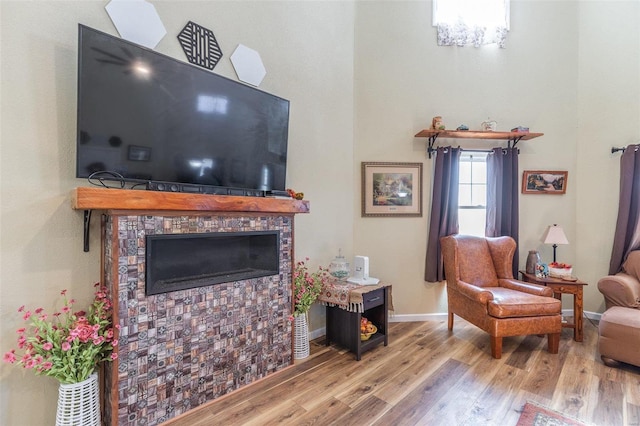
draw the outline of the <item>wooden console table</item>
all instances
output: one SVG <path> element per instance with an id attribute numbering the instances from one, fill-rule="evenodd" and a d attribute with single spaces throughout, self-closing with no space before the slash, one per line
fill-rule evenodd
<path id="1" fill-rule="evenodd" d="M 333 282 L 328 285 L 330 289 L 324 288 L 318 300 L 326 306 L 326 346 L 334 342 L 348 349 L 355 354 L 356 360 L 360 360 L 362 353 L 377 346 L 381 343 L 388 346 L 388 310 L 392 309 L 391 298 L 391 286 L 383 283 L 371 286 L 361 286 L 347 283 Z M 369 319 L 378 328 L 377 332 L 365 341 L 361 341 L 360 328 L 360 323 L 363 316 Z"/>
<path id="2" fill-rule="evenodd" d="M 524 271 L 520 271 L 523 281 L 546 286 L 552 288 L 556 299 L 561 300 L 562 294 L 572 294 L 574 303 L 574 323 L 563 322 L 562 327 L 574 329 L 574 340 L 578 342 L 583 342 L 583 287 L 588 284 L 580 280 L 574 281 L 568 281 L 556 278 L 549 277 L 545 278 L 539 278 L 532 274 L 527 273 Z"/>

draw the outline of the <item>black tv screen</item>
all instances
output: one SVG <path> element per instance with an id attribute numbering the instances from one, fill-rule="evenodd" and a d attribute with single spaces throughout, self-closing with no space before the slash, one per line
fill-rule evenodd
<path id="1" fill-rule="evenodd" d="M 77 147 L 77 178 L 85 178 L 96 172 L 115 172 L 130 182 L 155 182 L 192 184 L 205 186 L 248 189 L 264 191 L 285 189 L 289 109 L 289 101 L 91 28 L 79 24 Z"/>

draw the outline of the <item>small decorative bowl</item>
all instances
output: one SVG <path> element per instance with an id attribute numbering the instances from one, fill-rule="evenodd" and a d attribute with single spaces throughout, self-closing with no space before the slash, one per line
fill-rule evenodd
<path id="1" fill-rule="evenodd" d="M 364 341 L 368 340 L 371 336 L 377 332 L 377 328 L 374 324 L 373 328 L 373 332 L 369 333 L 361 333 L 361 340 Z"/>

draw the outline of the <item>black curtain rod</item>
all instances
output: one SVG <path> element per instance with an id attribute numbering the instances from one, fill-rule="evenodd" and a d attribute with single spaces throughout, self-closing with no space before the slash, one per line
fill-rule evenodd
<path id="1" fill-rule="evenodd" d="M 626 147 L 612 147 L 611 150 L 611 154 L 621 151 L 624 153 L 626 149 Z M 637 152 L 640 147 L 639 143 L 635 145 L 632 145 L 636 148 L 633 150 Z"/>
<path id="2" fill-rule="evenodd" d="M 486 150 L 478 149 L 466 149 L 459 147 L 458 148 L 462 151 L 466 152 L 479 153 L 486 153 L 491 154 L 495 152 L 492 150 L 484 149 Z M 429 147 L 428 152 L 433 153 L 437 151 L 437 149 L 435 148 L 430 148 Z M 504 154 L 508 148 L 501 148 L 503 152 Z M 519 148 L 518 149 L 517 153 L 520 153 Z"/>

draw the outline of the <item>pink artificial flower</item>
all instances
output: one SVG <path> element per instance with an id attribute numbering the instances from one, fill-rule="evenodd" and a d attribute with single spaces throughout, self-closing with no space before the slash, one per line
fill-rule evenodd
<path id="1" fill-rule="evenodd" d="M 52 368 L 53 364 L 53 363 L 49 361 L 42 363 L 42 368 L 45 370 L 50 370 Z"/>
<path id="2" fill-rule="evenodd" d="M 296 318 L 292 315 L 289 315 L 288 320 L 290 321 L 294 321 L 295 319 Z"/>
<path id="3" fill-rule="evenodd" d="M 84 310 L 80 310 L 82 311 L 77 311 L 75 314 L 79 321 L 82 319 L 87 319 L 83 317 L 85 317 L 86 313 Z"/>
<path id="4" fill-rule="evenodd" d="M 47 351 L 51 350 L 53 348 L 53 344 L 51 342 L 47 342 L 43 344 L 42 348 Z"/>
<path id="5" fill-rule="evenodd" d="M 11 350 L 11 351 L 4 354 L 3 359 L 4 362 L 15 363 L 16 359 L 15 352 L 15 350 Z"/>
<path id="6" fill-rule="evenodd" d="M 38 308 L 34 310 L 36 311 L 35 312 L 36 314 L 40 314 L 43 310 L 43 308 Z"/>
<path id="7" fill-rule="evenodd" d="M 66 341 L 62 343 L 61 348 L 65 352 L 71 349 L 71 345 L 67 342 Z"/>
<path id="8" fill-rule="evenodd" d="M 27 320 L 31 317 L 31 313 L 30 311 L 26 311 L 23 316 L 23 320 Z"/>
<path id="9" fill-rule="evenodd" d="M 62 308 L 62 312 L 64 313 L 68 313 L 70 310 L 71 309 L 67 306 L 65 306 Z"/>
<path id="10" fill-rule="evenodd" d="M 18 310 L 18 312 L 23 312 L 25 309 L 25 305 L 22 305 Z"/>
<path id="11" fill-rule="evenodd" d="M 118 358 L 118 354 L 114 352 L 112 353 L 111 353 L 110 357 L 113 361 L 114 360 Z"/>
<path id="12" fill-rule="evenodd" d="M 68 303 L 70 305 L 74 304 L 76 301 L 75 299 L 70 299 Z"/>
<path id="13" fill-rule="evenodd" d="M 31 369 L 31 368 L 35 367 L 36 363 L 37 362 L 33 359 L 28 359 L 30 360 L 27 360 L 25 364 L 24 363 L 25 368 Z"/>
<path id="14" fill-rule="evenodd" d="M 90 340 L 94 338 L 95 332 L 94 328 L 86 322 L 77 322 L 75 327 L 70 332 L 70 337 L 77 338 L 83 343 L 85 343 Z"/>
<path id="15" fill-rule="evenodd" d="M 63 290 L 59 293 L 63 296 L 65 296 L 67 292 L 67 290 L 65 289 Z"/>
<path id="16" fill-rule="evenodd" d="M 25 328 L 19 328 L 17 331 L 17 333 L 22 334 L 24 334 L 26 330 Z"/>
<path id="17" fill-rule="evenodd" d="M 104 342 L 105 338 L 101 336 L 97 336 L 99 337 L 93 339 L 93 344 L 97 346 Z"/>
<path id="18" fill-rule="evenodd" d="M 18 342 L 18 346 L 21 350 L 22 349 L 24 348 L 26 343 L 26 339 L 23 335 L 19 337 Z"/>
<path id="19" fill-rule="evenodd" d="M 114 339 L 111 343 L 112 346 L 115 347 L 118 345 L 118 339 Z"/>

